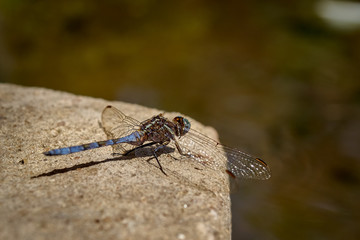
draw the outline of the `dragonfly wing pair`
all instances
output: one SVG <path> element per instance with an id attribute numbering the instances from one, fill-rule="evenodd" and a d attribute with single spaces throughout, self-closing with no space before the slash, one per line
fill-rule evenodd
<path id="1" fill-rule="evenodd" d="M 179 143 L 189 157 L 199 162 L 203 165 L 210 168 L 227 172 L 231 177 L 239 179 L 243 178 L 252 179 L 258 179 L 265 180 L 271 177 L 270 170 L 266 163 L 260 159 L 252 156 L 239 150 L 222 145 L 216 141 L 193 129 L 191 129 L 185 136 L 179 139 Z"/>
<path id="2" fill-rule="evenodd" d="M 112 106 L 108 106 L 103 110 L 101 119 L 102 121 L 102 126 L 106 134 L 108 139 L 114 139 L 123 137 L 129 135 L 135 131 L 139 130 L 140 122 L 133 118 L 127 116 L 119 110 Z M 123 154 L 135 148 L 135 146 L 128 144 L 116 144 L 112 146 L 113 152 L 117 154 Z"/>

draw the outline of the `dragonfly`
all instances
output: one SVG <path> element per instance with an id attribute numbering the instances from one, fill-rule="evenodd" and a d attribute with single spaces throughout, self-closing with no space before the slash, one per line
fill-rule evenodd
<path id="1" fill-rule="evenodd" d="M 262 160 L 237 149 L 225 146 L 201 133 L 191 128 L 191 124 L 189 120 L 181 116 L 177 116 L 171 120 L 160 114 L 141 122 L 125 114 L 113 106 L 108 105 L 102 112 L 101 123 L 103 129 L 107 136 L 107 140 L 100 141 L 49 150 L 43 153 L 48 156 L 65 155 L 93 149 L 108 146 L 112 146 L 113 150 L 113 154 L 126 155 L 140 148 L 151 146 L 152 154 L 156 160 L 160 170 L 167 176 L 158 158 L 160 150 L 167 146 L 172 146 L 177 149 L 178 153 L 182 156 L 195 161 L 206 167 L 216 170 L 220 170 L 225 172 L 233 178 L 242 179 L 256 179 L 265 180 L 270 178 L 271 174 L 269 166 Z"/>

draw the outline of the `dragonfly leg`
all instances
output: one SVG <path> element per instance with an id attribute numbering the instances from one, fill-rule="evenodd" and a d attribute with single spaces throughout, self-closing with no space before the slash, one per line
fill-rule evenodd
<path id="1" fill-rule="evenodd" d="M 144 144 L 136 147 L 128 151 L 123 154 L 120 155 L 126 156 L 132 152 L 133 152 L 138 149 L 149 146 L 156 144 L 158 143 L 155 142 L 149 142 L 151 143 Z"/>
<path id="2" fill-rule="evenodd" d="M 168 176 L 163 169 L 161 163 L 160 165 L 160 161 L 159 161 L 155 150 L 154 149 L 153 154 L 159 166 L 160 171 L 165 175 Z"/>
<path id="3" fill-rule="evenodd" d="M 157 151 L 163 148 L 168 144 L 169 144 L 170 141 L 165 141 L 167 142 L 159 143 L 159 146 L 157 147 L 153 150 L 153 154 L 159 166 L 159 168 L 163 174 L 167 176 L 167 175 L 163 169 L 160 163 L 160 160 L 159 162 L 156 152 L 157 154 Z"/>
<path id="4" fill-rule="evenodd" d="M 183 151 L 183 150 L 180 146 L 180 145 L 176 139 L 174 139 L 175 145 L 177 149 L 180 154 L 180 155 L 190 157 L 192 157 L 192 154 L 188 152 Z"/>
<path id="5" fill-rule="evenodd" d="M 153 150 L 153 155 L 155 158 L 159 166 L 159 168 L 163 174 L 167 176 L 167 175 L 163 169 L 161 165 L 156 152 L 167 145 L 170 142 L 166 142 L 161 144 Z M 121 155 L 126 156 L 132 152 L 133 152 L 138 149 L 145 147 L 150 146 L 157 144 L 160 144 L 157 142 L 149 142 L 149 143 L 138 146 L 128 151 Z"/>

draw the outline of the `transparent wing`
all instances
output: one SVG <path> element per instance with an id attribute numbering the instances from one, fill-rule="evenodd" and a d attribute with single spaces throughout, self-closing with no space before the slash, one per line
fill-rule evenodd
<path id="1" fill-rule="evenodd" d="M 260 179 L 264 180 L 270 178 L 271 174 L 270 170 L 266 163 L 260 159 L 233 148 L 227 147 L 208 137 L 195 130 L 191 129 L 187 134 L 179 139 L 180 146 L 186 154 L 193 159 L 213 169 L 226 171 L 229 175 L 235 178 L 245 178 Z"/>
<path id="2" fill-rule="evenodd" d="M 109 105 L 103 110 L 102 115 L 102 126 L 108 138 L 109 139 L 113 139 L 122 137 L 126 136 L 139 129 L 140 122 L 126 115 L 116 108 Z M 117 144 L 112 146 L 114 153 L 118 153 L 121 154 L 126 152 L 135 147 L 128 144 Z"/>

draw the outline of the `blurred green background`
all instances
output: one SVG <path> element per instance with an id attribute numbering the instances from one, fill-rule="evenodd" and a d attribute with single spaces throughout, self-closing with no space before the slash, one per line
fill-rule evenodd
<path id="1" fill-rule="evenodd" d="M 242 181 L 239 193 L 232 196 L 233 212 L 233 239 L 360 239 L 360 66 L 360 4 L 355 2 L 333 1 L 206 1 L 107 0 L 51 1 L 0 0 L 0 81 L 30 86 L 40 86 L 85 95 L 140 104 L 168 111 L 179 111 L 217 129 L 222 142 L 260 157 L 271 166 L 273 177 L 268 181 Z"/>

